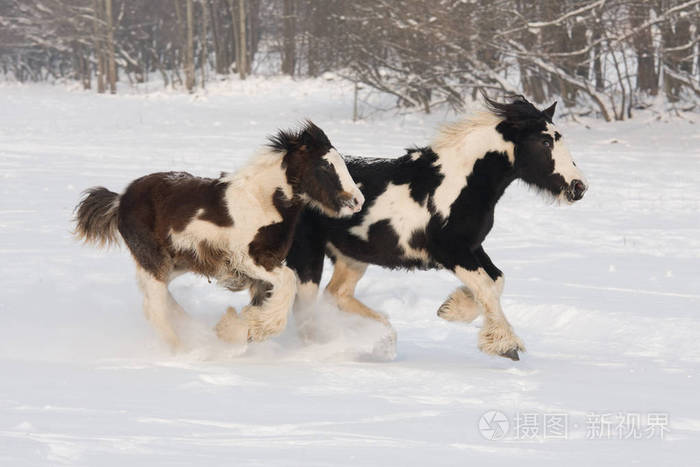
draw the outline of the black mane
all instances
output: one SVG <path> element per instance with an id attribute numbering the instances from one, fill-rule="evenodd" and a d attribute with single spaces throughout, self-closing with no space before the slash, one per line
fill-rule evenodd
<path id="1" fill-rule="evenodd" d="M 326 150 L 321 153 L 327 152 L 332 146 L 325 132 L 308 119 L 298 131 L 288 130 L 279 130 L 277 134 L 269 137 L 269 141 L 268 146 L 276 151 L 288 153 L 297 149 L 303 145 L 307 145 L 310 153 L 314 150 Z"/>
<path id="2" fill-rule="evenodd" d="M 507 121 L 514 122 L 520 122 L 530 120 L 538 120 L 543 119 L 551 123 L 551 119 L 545 113 L 538 109 L 523 96 L 519 95 L 508 96 L 511 102 L 507 103 L 502 103 L 492 100 L 484 93 L 482 93 L 487 109 L 495 115 Z"/>

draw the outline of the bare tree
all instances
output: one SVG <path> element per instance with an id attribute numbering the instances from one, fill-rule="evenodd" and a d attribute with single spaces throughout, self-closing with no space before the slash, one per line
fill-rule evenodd
<path id="1" fill-rule="evenodd" d="M 105 19 L 107 31 L 107 37 L 106 48 L 108 68 L 108 80 L 111 95 L 116 93 L 116 85 L 117 75 L 114 48 L 113 21 L 112 0 L 104 0 L 105 14 Z"/>
<path id="2" fill-rule="evenodd" d="M 208 34 L 207 27 L 208 18 L 207 5 L 208 5 L 206 0 L 200 0 L 201 8 L 201 18 L 200 41 L 201 47 L 200 68 L 201 76 L 200 80 L 202 88 L 204 89 L 207 77 L 206 78 L 206 73 L 208 66 L 208 61 L 207 32 Z"/>
<path id="3" fill-rule="evenodd" d="M 281 72 L 293 76 L 296 64 L 296 28 L 295 5 L 294 0 L 283 0 L 283 47 Z"/>
<path id="4" fill-rule="evenodd" d="M 193 36 L 194 19 L 193 18 L 193 4 L 192 0 L 186 0 L 186 26 L 187 30 L 186 37 L 186 52 L 185 65 L 186 87 L 189 92 L 193 92 L 195 85 L 194 47 Z"/>
<path id="5" fill-rule="evenodd" d="M 97 77 L 98 93 L 104 93 L 106 89 L 105 86 L 105 59 L 103 33 L 102 34 L 104 23 L 102 18 L 103 6 L 103 0 L 93 0 L 94 32 L 94 47 L 97 63 Z"/>
<path id="6" fill-rule="evenodd" d="M 238 30 L 239 34 L 237 39 L 240 50 L 238 55 L 239 63 L 238 62 L 239 75 L 241 79 L 245 79 L 247 75 L 248 71 L 247 56 L 248 58 L 247 43 L 247 29 L 246 25 L 247 21 L 246 0 L 238 0 L 239 22 L 239 26 Z"/>
<path id="7" fill-rule="evenodd" d="M 637 86 L 640 91 L 655 95 L 658 93 L 658 77 L 655 65 L 655 54 L 652 37 L 652 31 L 650 27 L 639 32 L 632 37 L 632 42 L 636 56 L 637 64 Z M 651 18 L 651 6 L 649 2 L 641 1 L 631 5 L 630 16 L 631 28 L 637 28 Z"/>
<path id="8" fill-rule="evenodd" d="M 132 83 L 147 81 L 151 72 L 159 74 L 165 86 L 179 84 L 191 92 L 195 89 L 197 66 L 202 87 L 214 75 L 236 73 L 244 80 L 254 69 L 253 64 L 263 57 L 266 72 L 274 65 L 280 73 L 316 75 L 331 70 L 347 78 L 395 96 L 397 106 L 417 108 L 429 113 L 438 106 L 462 107 L 465 97 L 482 88 L 511 94 L 520 93 L 539 103 L 561 98 L 569 111 L 593 112 L 606 120 L 630 118 L 635 108 L 651 105 L 658 92 L 673 109 L 681 101 L 688 108 L 696 105 L 700 96 L 700 0 L 473 0 L 465 3 L 451 0 L 352 0 L 179 0 L 157 2 L 146 0 L 5 0 L 0 3 L 0 72 L 21 80 L 74 79 L 91 89 L 94 74 L 97 92 L 116 92 L 120 74 Z"/>

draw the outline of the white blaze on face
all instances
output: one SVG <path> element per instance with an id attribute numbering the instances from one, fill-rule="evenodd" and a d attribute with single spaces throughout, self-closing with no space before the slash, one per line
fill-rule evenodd
<path id="1" fill-rule="evenodd" d="M 554 161 L 554 173 L 562 176 L 565 180 L 567 186 L 570 186 L 573 180 L 581 180 L 586 186 L 588 184 L 583 174 L 575 165 L 572 157 L 564 141 L 564 138 L 558 133 L 554 124 L 548 123 L 545 133 L 550 135 L 553 140 L 552 157 Z M 556 135 L 560 135 L 558 141 Z"/>
<path id="2" fill-rule="evenodd" d="M 342 190 L 351 194 L 356 202 L 355 206 L 343 206 L 338 214 L 341 216 L 348 216 L 358 212 L 361 210 L 364 202 L 364 196 L 353 180 L 340 154 L 333 147 L 328 153 L 323 156 L 323 159 L 327 161 L 334 169 L 340 181 Z"/>

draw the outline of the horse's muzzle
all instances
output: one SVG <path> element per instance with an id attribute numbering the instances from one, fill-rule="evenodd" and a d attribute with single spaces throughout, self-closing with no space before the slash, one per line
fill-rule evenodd
<path id="1" fill-rule="evenodd" d="M 584 195 L 588 188 L 585 183 L 580 180 L 573 180 L 567 190 L 566 194 L 569 201 L 577 201 L 583 198 Z"/>
<path id="2" fill-rule="evenodd" d="M 346 192 L 345 191 L 341 197 L 340 204 L 342 208 L 348 209 L 351 213 L 355 213 L 359 212 L 362 208 L 364 203 L 364 197 L 361 192 L 358 191 L 354 195 Z"/>

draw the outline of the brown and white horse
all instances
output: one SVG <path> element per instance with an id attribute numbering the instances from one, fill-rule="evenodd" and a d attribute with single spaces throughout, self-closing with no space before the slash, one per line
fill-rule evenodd
<path id="1" fill-rule="evenodd" d="M 180 343 L 173 320 L 185 311 L 175 302 L 168 289 L 168 283 L 179 274 L 193 272 L 215 279 L 229 290 L 250 289 L 252 299 L 239 316 L 231 307 L 216 326 L 219 337 L 229 342 L 259 341 L 283 331 L 296 293 L 295 273 L 283 263 L 290 247 L 299 214 L 305 206 L 311 206 L 332 217 L 350 216 L 361 209 L 365 198 L 353 181 L 342 159 L 321 129 L 309 122 L 299 132 L 281 131 L 270 139 L 270 144 L 234 175 L 222 173 L 219 179 L 199 178 L 183 172 L 154 173 L 133 181 L 121 196 L 102 187 L 89 188 L 76 208 L 76 235 L 84 241 L 103 246 L 117 241 L 120 234 L 136 261 L 138 281 L 144 296 L 144 313 L 161 336 L 175 349 Z"/>

